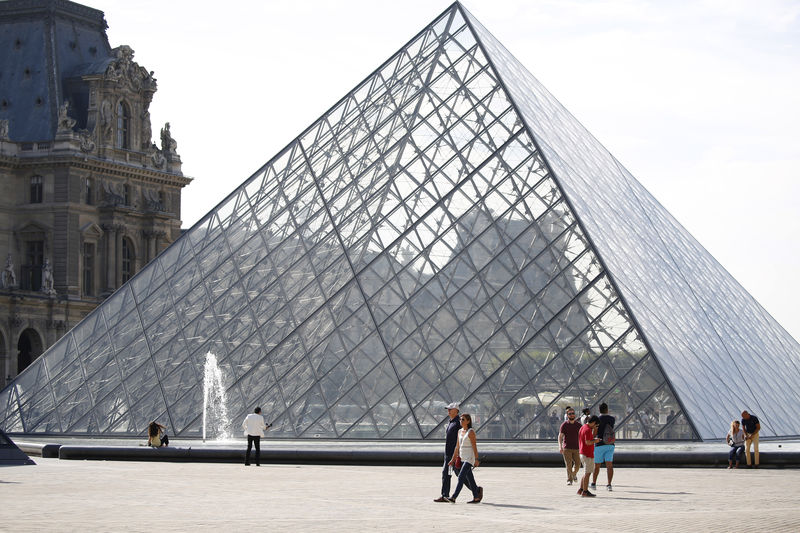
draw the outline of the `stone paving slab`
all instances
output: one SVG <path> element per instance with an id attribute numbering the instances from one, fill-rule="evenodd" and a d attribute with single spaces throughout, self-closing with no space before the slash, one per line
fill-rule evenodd
<path id="1" fill-rule="evenodd" d="M 744 518 L 754 531 L 800 532 L 800 470 L 617 468 L 612 493 L 600 487 L 596 499 L 576 496 L 576 486 L 567 486 L 562 468 L 481 467 L 475 471 L 476 479 L 486 490 L 483 504 L 465 505 L 470 495 L 463 492 L 456 505 L 432 502 L 440 487 L 440 469 L 432 467 L 293 465 L 264 465 L 260 467 L 217 463 L 179 463 L 76 461 L 36 458 L 37 466 L 0 467 L 0 531 L 157 531 L 161 532 L 238 530 L 275 531 L 586 531 L 589 518 L 594 525 L 589 529 L 604 531 L 716 531 L 743 527 Z"/>

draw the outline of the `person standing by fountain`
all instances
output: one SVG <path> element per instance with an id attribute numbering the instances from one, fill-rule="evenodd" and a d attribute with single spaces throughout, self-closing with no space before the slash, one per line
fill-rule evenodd
<path id="1" fill-rule="evenodd" d="M 264 435 L 264 431 L 271 427 L 266 424 L 262 415 L 260 407 L 256 407 L 253 413 L 247 415 L 242 424 L 243 429 L 248 441 L 245 463 L 246 467 L 250 465 L 250 455 L 253 445 L 255 445 L 255 461 L 257 466 L 260 466 L 260 440 Z"/>

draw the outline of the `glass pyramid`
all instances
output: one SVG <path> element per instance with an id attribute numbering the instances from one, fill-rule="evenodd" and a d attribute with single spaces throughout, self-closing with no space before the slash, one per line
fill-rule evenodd
<path id="1" fill-rule="evenodd" d="M 149 421 L 159 419 L 176 436 L 201 436 L 204 361 L 209 351 L 220 361 L 233 427 L 258 404 L 273 423 L 272 438 L 440 439 L 445 404 L 458 400 L 472 416 L 483 439 L 554 439 L 565 405 L 593 408 L 606 401 L 618 419 L 618 437 L 633 439 L 711 439 L 724 437 L 730 421 L 745 407 L 760 417 L 763 436 L 798 435 L 786 410 L 800 406 L 800 347 L 652 197 L 464 7 L 456 2 L 230 195 L 223 202 L 65 336 L 0 393 L 0 428 L 12 433 L 142 436 Z"/>

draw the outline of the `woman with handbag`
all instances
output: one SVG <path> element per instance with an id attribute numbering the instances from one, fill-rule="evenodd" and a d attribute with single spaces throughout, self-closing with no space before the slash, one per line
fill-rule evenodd
<path id="1" fill-rule="evenodd" d="M 458 472 L 458 483 L 452 496 L 446 499 L 450 502 L 454 504 L 462 488 L 465 484 L 470 488 L 473 494 L 473 500 L 466 503 L 479 503 L 483 497 L 483 488 L 476 485 L 472 469 L 480 465 L 477 448 L 475 431 L 472 428 L 471 416 L 465 412 L 460 418 L 461 428 L 458 438 L 458 445 L 450 462 Z"/>

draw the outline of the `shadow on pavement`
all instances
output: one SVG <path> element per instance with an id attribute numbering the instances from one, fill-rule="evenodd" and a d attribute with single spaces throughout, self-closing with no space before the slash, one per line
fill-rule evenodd
<path id="1" fill-rule="evenodd" d="M 549 508 L 523 505 L 509 504 L 499 504 L 493 503 L 483 502 L 479 505 L 484 506 L 498 507 L 505 508 L 525 509 L 536 510 L 540 510 L 549 511 L 553 509 Z"/>
<path id="2" fill-rule="evenodd" d="M 687 492 L 667 492 L 645 491 L 636 491 L 626 490 L 625 492 L 629 493 L 638 494 L 642 494 L 665 495 L 690 495 L 695 493 Z"/>

